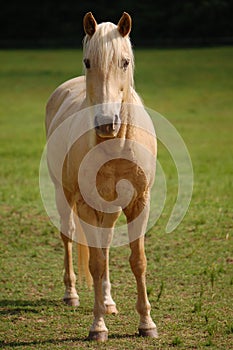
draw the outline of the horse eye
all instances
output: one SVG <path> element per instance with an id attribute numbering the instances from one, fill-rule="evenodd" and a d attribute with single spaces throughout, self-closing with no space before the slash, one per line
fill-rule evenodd
<path id="1" fill-rule="evenodd" d="M 126 70 L 129 64 L 130 60 L 128 59 L 123 59 L 122 62 L 122 66 L 123 70 Z"/>
<path id="2" fill-rule="evenodd" d="M 86 68 L 89 69 L 90 67 L 90 60 L 89 59 L 85 59 L 83 60 Z"/>

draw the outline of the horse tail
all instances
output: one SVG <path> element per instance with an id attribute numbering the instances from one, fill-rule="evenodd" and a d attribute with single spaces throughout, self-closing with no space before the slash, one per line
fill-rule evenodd
<path id="1" fill-rule="evenodd" d="M 81 285 L 84 279 L 89 289 L 90 288 L 92 287 L 92 277 L 89 270 L 89 249 L 87 245 L 82 244 L 78 243 L 77 245 L 78 255 L 78 276 L 79 282 Z"/>

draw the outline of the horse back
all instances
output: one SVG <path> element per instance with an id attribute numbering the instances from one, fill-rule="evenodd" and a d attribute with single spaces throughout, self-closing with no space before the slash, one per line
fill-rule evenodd
<path id="1" fill-rule="evenodd" d="M 46 120 L 45 118 L 46 134 L 48 138 L 54 130 L 67 118 L 78 110 L 80 110 L 83 102 L 85 98 L 86 90 L 86 80 L 85 76 L 81 76 L 69 80 L 65 82 L 56 88 L 54 92 L 50 96 L 46 106 Z"/>

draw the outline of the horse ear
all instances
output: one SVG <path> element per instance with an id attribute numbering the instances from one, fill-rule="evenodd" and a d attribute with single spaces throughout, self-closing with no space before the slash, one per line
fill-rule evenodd
<path id="1" fill-rule="evenodd" d="M 124 37 L 130 33 L 132 24 L 132 20 L 129 14 L 125 12 L 124 12 L 118 23 L 118 29 L 122 37 Z"/>
<path id="2" fill-rule="evenodd" d="M 83 21 L 83 25 L 85 33 L 91 37 L 95 32 L 96 31 L 97 23 L 94 17 L 91 12 L 88 12 L 84 17 Z"/>

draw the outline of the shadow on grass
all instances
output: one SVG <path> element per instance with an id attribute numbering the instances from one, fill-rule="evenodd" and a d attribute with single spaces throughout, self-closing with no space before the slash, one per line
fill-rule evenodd
<path id="1" fill-rule="evenodd" d="M 6 300 L 0 300 L 0 315 L 16 315 L 22 313 L 31 313 L 38 314 L 41 312 L 40 308 L 53 307 L 61 307 L 61 305 L 66 305 L 60 300 L 49 300 L 45 299 L 31 300 L 10 300 L 4 299 Z M 83 342 L 90 342 L 86 337 L 82 338 L 76 337 L 67 338 L 61 339 L 46 339 L 42 340 L 20 341 L 9 341 L 11 342 L 0 341 L 0 348 L 7 348 L 24 347 L 28 346 L 29 347 L 47 345 L 45 344 L 57 345 L 67 343 L 68 347 L 68 343 Z M 120 339 L 129 339 L 139 337 L 139 334 L 119 334 L 115 333 L 113 334 L 109 334 L 108 338 L 109 340 Z"/>
<path id="2" fill-rule="evenodd" d="M 63 339 L 55 340 L 53 339 L 39 340 L 27 342 L 25 341 L 19 341 L 7 342 L 9 343 L 2 341 L 0 343 L 0 348 L 4 348 L 8 347 L 11 348 L 23 346 L 30 346 L 43 345 L 50 344 L 57 345 L 62 343 L 71 342 L 85 341 L 87 339 L 79 338 L 65 338 Z"/>
<path id="3" fill-rule="evenodd" d="M 51 339 L 31 341 L 29 342 L 22 341 L 18 341 L 8 342 L 0 341 L 0 348 L 7 347 L 11 348 L 23 346 L 30 346 L 43 345 L 50 344 L 57 345 L 70 342 L 74 343 L 75 342 L 88 342 L 93 344 L 94 342 L 91 341 L 86 338 L 88 337 L 82 338 L 70 337 L 72 338 L 66 338 L 57 340 Z M 109 340 L 120 339 L 129 339 L 139 337 L 139 335 L 137 334 L 110 334 L 108 338 Z"/>
<path id="4" fill-rule="evenodd" d="M 85 342 L 89 343 L 88 342 L 93 344 L 95 342 L 89 341 L 87 337 L 83 338 L 82 338 L 70 337 L 72 338 L 67 338 L 55 340 L 56 339 L 37 340 L 28 342 L 24 341 L 18 341 L 8 342 L 0 341 L 0 348 L 11 348 L 18 347 L 23 346 L 21 347 L 28 346 L 36 346 L 50 344 L 57 345 L 66 343 Z M 140 336 L 137 334 L 110 334 L 108 338 L 109 340 L 120 339 L 130 339 L 135 338 Z"/>
<path id="5" fill-rule="evenodd" d="M 57 306 L 61 305 L 62 300 L 50 300 L 46 299 L 30 300 L 13 300 L 3 299 L 5 300 L 0 300 L 0 307 L 7 307 L 12 308 L 16 307 L 24 309 L 24 308 L 27 309 L 28 307 L 32 307 L 51 306 Z"/>
<path id="6" fill-rule="evenodd" d="M 62 301 L 56 300 L 55 300 L 38 299 L 33 301 L 27 300 L 0 300 L 0 315 L 7 315 L 5 314 L 11 315 L 15 315 L 23 312 L 28 313 L 35 313 L 35 314 L 40 312 L 39 309 L 41 307 L 52 307 L 50 306 L 56 307 L 62 304 Z"/>

